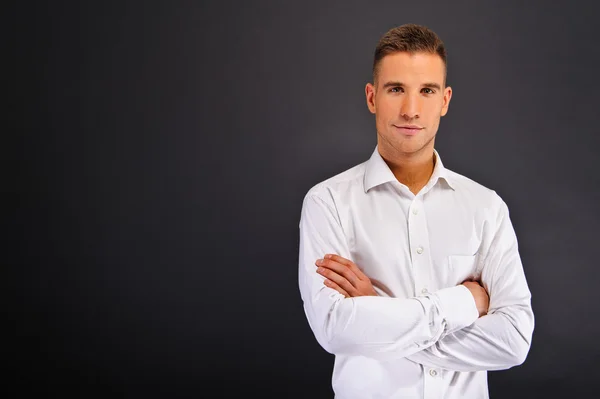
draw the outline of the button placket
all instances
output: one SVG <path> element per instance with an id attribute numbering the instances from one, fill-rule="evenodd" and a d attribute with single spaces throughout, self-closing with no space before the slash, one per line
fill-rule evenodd
<path id="1" fill-rule="evenodd" d="M 425 372 L 424 391 L 424 399 L 430 399 L 442 397 L 441 393 L 442 387 L 440 384 L 442 382 L 441 378 L 441 374 L 435 369 L 428 369 L 428 371 L 426 367 Z"/>
<path id="2" fill-rule="evenodd" d="M 430 286 L 430 257 L 427 251 L 429 241 L 426 218 L 423 209 L 422 197 L 419 196 L 413 200 L 407 215 L 408 221 L 408 225 L 409 241 L 414 279 L 414 295 L 419 295 L 424 294 L 423 289 Z"/>

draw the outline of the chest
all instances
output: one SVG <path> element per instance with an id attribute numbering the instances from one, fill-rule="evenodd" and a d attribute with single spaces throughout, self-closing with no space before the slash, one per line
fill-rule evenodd
<path id="1" fill-rule="evenodd" d="M 485 221 L 484 214 L 479 208 L 449 196 L 441 200 L 420 197 L 408 198 L 399 198 L 391 193 L 387 195 L 367 197 L 355 202 L 344 211 L 342 219 L 349 247 L 354 261 L 381 289 L 381 294 L 396 297 L 408 297 L 459 284 L 467 278 L 476 277 L 480 271 L 480 251 L 483 240 Z"/>

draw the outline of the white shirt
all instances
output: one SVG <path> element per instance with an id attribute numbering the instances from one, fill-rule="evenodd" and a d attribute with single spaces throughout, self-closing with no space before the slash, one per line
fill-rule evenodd
<path id="1" fill-rule="evenodd" d="M 312 187 L 304 198 L 300 221 L 299 286 L 306 316 L 317 341 L 326 351 L 335 355 L 332 384 L 336 399 L 367 398 L 488 398 L 487 370 L 507 369 L 523 362 L 529 350 L 534 324 L 530 294 L 518 251 L 517 242 L 506 204 L 495 192 L 463 176 L 444 168 L 437 151 L 434 171 L 427 185 L 416 195 L 396 179 L 376 148 L 369 160 Z M 328 253 L 334 253 L 351 260 L 371 279 L 379 296 L 347 298 L 323 284 L 324 278 L 316 272 L 315 261 Z M 474 299 L 468 288 L 459 284 L 471 276 L 480 279 L 490 296 L 489 313 L 479 319 Z"/>

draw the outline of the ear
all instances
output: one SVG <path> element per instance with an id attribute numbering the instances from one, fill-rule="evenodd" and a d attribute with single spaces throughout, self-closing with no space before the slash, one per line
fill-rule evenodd
<path id="1" fill-rule="evenodd" d="M 444 89 L 443 102 L 441 112 L 441 116 L 445 116 L 447 114 L 449 105 L 452 95 L 452 89 L 449 85 Z"/>
<path id="2" fill-rule="evenodd" d="M 367 83 L 365 89 L 366 100 L 368 108 L 371 113 L 375 114 L 376 110 L 375 103 L 375 88 L 372 83 Z"/>

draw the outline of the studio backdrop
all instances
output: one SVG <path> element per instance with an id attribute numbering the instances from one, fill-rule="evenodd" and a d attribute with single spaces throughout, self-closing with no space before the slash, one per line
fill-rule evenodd
<path id="1" fill-rule="evenodd" d="M 597 385 L 600 355 L 597 286 L 600 181 L 596 169 L 599 149 L 597 75 L 600 58 L 595 7 L 589 2 L 405 2 L 401 1 L 253 2 L 18 2 L 11 9 L 15 73 L 3 78 L 12 86 L 3 153 L 7 173 L 2 196 L 7 200 L 4 251 L 7 326 L 10 337 L 3 352 L 10 370 L 4 387 L 17 398 L 31 392 L 57 397 L 223 397 L 332 398 L 331 377 L 334 358 L 317 344 L 303 312 L 298 285 L 298 227 L 303 196 L 315 184 L 368 159 L 376 144 L 375 123 L 365 104 L 364 87 L 371 77 L 373 51 L 381 35 L 394 26 L 412 22 L 429 26 L 442 38 L 448 51 L 448 83 L 454 90 L 449 112 L 442 118 L 435 145 L 446 166 L 496 191 L 508 203 L 532 297 L 536 323 L 529 359 L 520 367 L 488 374 L 491 398 L 546 398 L 583 397 Z"/>

